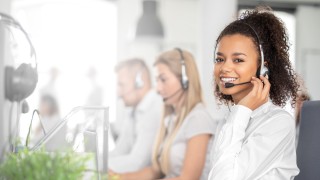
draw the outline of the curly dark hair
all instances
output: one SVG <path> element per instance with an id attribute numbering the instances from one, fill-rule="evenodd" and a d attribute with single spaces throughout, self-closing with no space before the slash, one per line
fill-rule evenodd
<path id="1" fill-rule="evenodd" d="M 282 21 L 274 15 L 271 8 L 266 6 L 260 6 L 252 10 L 247 10 L 239 16 L 239 18 L 231 23 L 222 31 L 217 39 L 215 49 L 223 37 L 227 35 L 241 34 L 252 39 L 256 47 L 259 57 L 258 61 L 260 66 L 261 57 L 259 49 L 259 43 L 262 44 L 265 63 L 269 70 L 269 80 L 271 84 L 270 94 L 270 98 L 273 103 L 274 104 L 282 107 L 286 105 L 287 100 L 291 99 L 291 105 L 294 106 L 296 99 L 299 86 L 297 79 L 297 75 L 294 71 L 289 59 L 289 43 L 286 29 Z M 215 85 L 215 94 L 219 101 L 227 105 L 230 101 L 233 102 L 231 95 L 226 95 L 221 93 L 217 85 Z"/>

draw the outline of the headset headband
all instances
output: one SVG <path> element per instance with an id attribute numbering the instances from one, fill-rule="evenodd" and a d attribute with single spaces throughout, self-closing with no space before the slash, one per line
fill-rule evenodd
<path id="1" fill-rule="evenodd" d="M 264 54 L 260 38 L 259 38 L 258 34 L 253 27 L 249 24 L 245 22 L 239 21 L 249 27 L 254 33 L 258 41 L 258 44 L 260 52 L 261 59 L 260 72 L 264 71 L 263 70 L 264 62 Z"/>
<path id="2" fill-rule="evenodd" d="M 27 33 L 23 28 L 18 21 L 17 21 L 12 17 L 6 14 L 0 12 L 0 23 L 5 23 L 10 25 L 21 30 L 25 36 L 30 46 L 31 50 L 30 54 L 32 58 L 33 57 L 34 57 L 36 69 L 37 69 L 37 63 L 36 52 L 34 47 Z"/>

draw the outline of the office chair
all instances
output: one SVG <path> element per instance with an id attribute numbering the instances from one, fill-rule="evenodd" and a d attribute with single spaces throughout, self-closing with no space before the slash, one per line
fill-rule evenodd
<path id="1" fill-rule="evenodd" d="M 300 132 L 298 140 L 297 153 L 297 164 L 300 170 L 299 175 L 294 180 L 320 180 L 320 101 L 304 101 L 301 111 L 300 126 Z"/>

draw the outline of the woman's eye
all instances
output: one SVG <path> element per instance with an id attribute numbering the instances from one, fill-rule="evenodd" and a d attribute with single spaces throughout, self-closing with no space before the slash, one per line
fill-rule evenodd
<path id="1" fill-rule="evenodd" d="M 160 81 L 164 83 L 166 80 L 166 78 L 159 78 Z"/>
<path id="2" fill-rule="evenodd" d="M 157 83 L 158 81 L 165 82 L 167 80 L 167 76 L 166 78 L 165 76 L 161 74 L 162 75 L 157 76 L 156 79 Z"/>
<path id="3" fill-rule="evenodd" d="M 239 63 L 244 61 L 241 59 L 235 59 L 234 62 Z"/>
<path id="4" fill-rule="evenodd" d="M 214 61 L 214 63 L 218 63 L 223 62 L 223 59 L 221 58 L 216 58 Z"/>

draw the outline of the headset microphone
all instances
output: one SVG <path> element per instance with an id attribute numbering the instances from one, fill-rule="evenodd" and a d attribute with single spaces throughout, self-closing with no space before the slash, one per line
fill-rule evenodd
<path id="1" fill-rule="evenodd" d="M 176 95 L 176 94 L 182 90 L 181 88 L 179 89 L 171 95 L 165 98 L 163 98 L 163 102 L 164 102 L 170 99 Z"/>
<path id="2" fill-rule="evenodd" d="M 229 83 L 225 83 L 225 88 L 230 88 L 235 86 L 240 85 L 251 83 L 251 81 L 247 81 L 249 82 L 238 83 L 240 84 Z"/>

